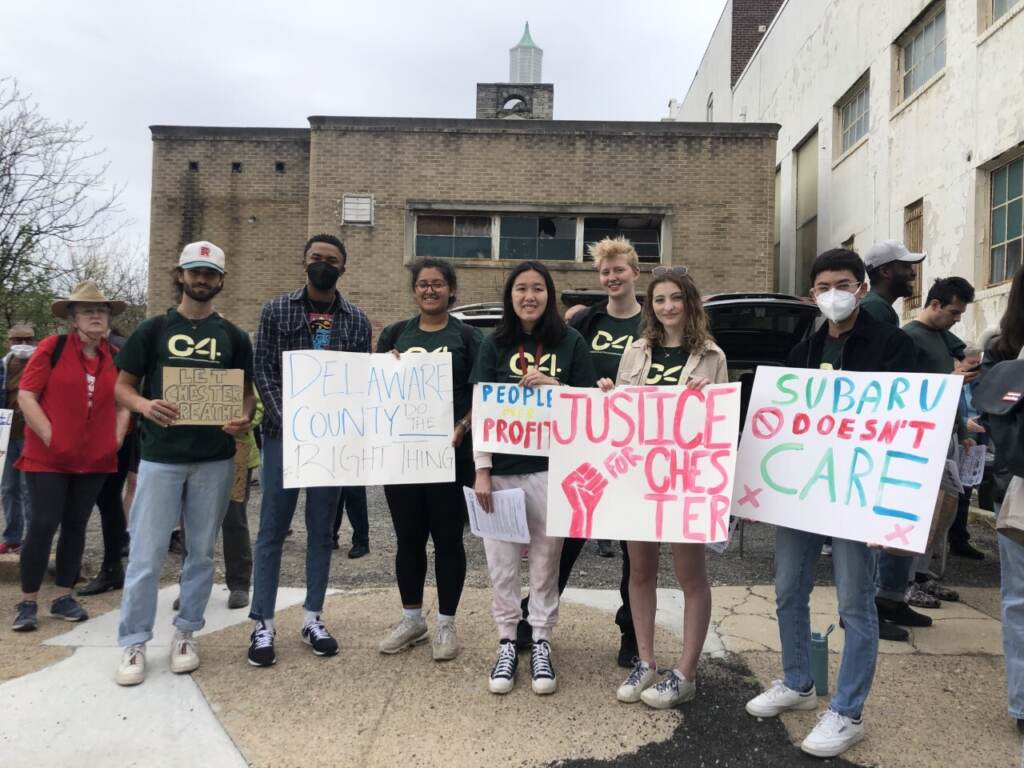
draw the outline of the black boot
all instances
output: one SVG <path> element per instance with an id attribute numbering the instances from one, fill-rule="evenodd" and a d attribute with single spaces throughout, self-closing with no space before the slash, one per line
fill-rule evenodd
<path id="1" fill-rule="evenodd" d="M 621 632 L 620 646 L 617 658 L 617 665 L 623 668 L 631 668 L 638 657 L 637 641 L 634 631 L 630 630 Z"/>
<path id="2" fill-rule="evenodd" d="M 123 588 L 124 578 L 124 572 L 120 563 L 113 566 L 103 566 L 95 578 L 87 584 L 81 587 L 77 590 L 77 594 L 83 596 L 89 596 L 103 593 L 109 591 L 118 590 Z"/>

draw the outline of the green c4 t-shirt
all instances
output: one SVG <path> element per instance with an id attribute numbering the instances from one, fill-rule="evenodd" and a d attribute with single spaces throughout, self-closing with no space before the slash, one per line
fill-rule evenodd
<path id="1" fill-rule="evenodd" d="M 947 341 L 948 334 L 931 328 L 915 319 L 904 326 L 903 331 L 911 336 L 917 349 L 917 371 L 924 373 L 948 374 L 953 372 L 956 359 L 953 354 Z"/>
<path id="2" fill-rule="evenodd" d="M 552 348 L 544 346 L 540 361 L 535 361 L 536 343 L 532 337 L 524 339 L 523 350 L 527 367 L 538 367 L 541 372 L 555 378 L 562 384 L 577 387 L 592 387 L 596 386 L 597 376 L 586 342 L 576 330 L 567 327 L 566 333 L 557 345 Z M 518 345 L 502 346 L 497 345 L 492 335 L 484 340 L 469 380 L 474 384 L 485 382 L 502 383 L 517 383 L 523 374 L 520 366 Z M 527 474 L 548 471 L 548 457 L 507 454 L 494 454 L 492 461 L 492 475 Z"/>
<path id="3" fill-rule="evenodd" d="M 438 331 L 424 331 L 419 328 L 419 316 L 410 320 L 398 322 L 386 327 L 378 338 L 377 353 L 396 350 L 402 353 L 411 352 L 449 352 L 452 358 L 453 403 L 454 419 L 459 420 L 471 409 L 472 393 L 469 377 L 483 340 L 483 334 L 479 329 L 462 323 L 457 318 L 450 318 L 446 327 Z"/>
<path id="4" fill-rule="evenodd" d="M 594 367 L 599 378 L 616 379 L 620 360 L 624 352 L 633 342 L 639 330 L 640 312 L 630 318 L 620 319 L 602 312 L 595 321 L 588 332 L 592 334 L 590 338 L 585 338 L 589 346 Z"/>
<path id="5" fill-rule="evenodd" d="M 194 323 L 172 309 L 163 318 L 157 317 L 145 320 L 127 340 L 117 356 L 116 364 L 119 369 L 144 379 L 140 393 L 150 399 L 160 399 L 163 391 L 162 370 L 166 366 L 223 369 L 242 369 L 247 382 L 252 380 L 252 348 L 249 336 L 216 313 Z M 216 426 L 180 426 L 162 427 L 143 419 L 141 437 L 141 458 L 146 461 L 175 464 L 216 461 L 233 458 L 235 452 L 235 438 Z"/>
<path id="6" fill-rule="evenodd" d="M 899 328 L 899 317 L 891 305 L 875 291 L 871 290 L 864 296 L 859 305 L 862 310 L 876 320 Z"/>
<path id="7" fill-rule="evenodd" d="M 689 352 L 687 348 L 682 346 L 674 347 L 666 347 L 654 346 L 651 351 L 652 357 L 652 362 L 645 381 L 646 385 L 669 386 L 678 386 L 680 382 L 680 375 L 689 357 Z"/>

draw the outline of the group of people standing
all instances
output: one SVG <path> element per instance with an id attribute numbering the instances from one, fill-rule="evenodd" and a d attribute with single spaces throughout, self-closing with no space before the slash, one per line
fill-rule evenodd
<path id="1" fill-rule="evenodd" d="M 89 284 L 53 308 L 69 317 L 70 333 L 41 341 L 21 371 L 18 397 L 27 426 L 18 468 L 25 471 L 33 521 L 22 549 L 22 590 L 14 629 L 35 626 L 36 600 L 54 534 L 61 527 L 53 615 L 72 620 L 86 618 L 71 592 L 81 562 L 85 523 L 106 476 L 117 471 L 117 454 L 134 414 L 140 416 L 141 459 L 130 519 L 130 550 L 118 633 L 123 652 L 115 677 L 121 685 L 139 684 L 145 678 L 147 642 L 152 638 L 161 570 L 172 530 L 181 520 L 187 543 L 170 660 L 172 672 L 189 672 L 200 665 L 196 640 L 213 585 L 215 540 L 230 507 L 237 449 L 251 433 L 258 403 L 262 403 L 262 502 L 254 552 L 249 663 L 260 668 L 277 663 L 275 613 L 283 544 L 289 531 L 300 491 L 282 487 L 282 353 L 305 348 L 370 353 L 371 327 L 366 315 L 336 289 L 349 261 L 344 244 L 332 235 L 316 235 L 302 249 L 305 285 L 264 305 L 254 341 L 213 308 L 226 279 L 225 253 L 208 241 L 186 245 L 172 276 L 180 298 L 177 307 L 146 321 L 115 352 L 108 339 L 110 318 L 124 308 Z M 521 544 L 484 539 L 498 646 L 487 684 L 494 694 L 507 694 L 515 685 L 520 651 L 528 650 L 532 691 L 543 696 L 558 690 L 551 644 L 562 593 L 585 541 L 547 536 L 548 459 L 472 450 L 472 385 L 485 382 L 613 388 L 640 384 L 698 389 L 729 380 L 726 355 L 714 342 L 698 288 L 684 267 L 655 267 L 642 304 L 637 300 L 638 256 L 629 241 L 617 237 L 589 246 L 606 299 L 566 320 L 558 310 L 555 284 L 543 262 L 525 261 L 512 268 L 503 285 L 501 322 L 488 337 L 449 314 L 459 286 L 450 261 L 423 258 L 408 265 L 415 315 L 382 330 L 376 351 L 399 355 L 444 351 L 452 355 L 456 480 L 451 483 L 387 486 L 384 490 L 397 537 L 396 572 L 402 606 L 395 626 L 379 644 L 380 653 L 395 654 L 430 640 L 435 661 L 452 660 L 460 652 L 455 619 L 466 576 L 464 486 L 472 486 L 485 512 L 495 491 L 519 487 L 524 492 L 530 541 L 526 555 L 529 595 L 520 595 Z M 947 332 L 973 298 L 973 289 L 958 277 L 935 282 L 919 319 L 923 329 L 900 330 L 891 303 L 905 293 L 913 262 L 924 258 L 888 241 L 861 257 L 841 248 L 822 253 L 812 265 L 810 294 L 828 322 L 790 353 L 790 366 L 865 371 L 917 371 L 925 359 L 949 373 L 956 355 Z M 928 561 L 903 558 L 879 565 L 877 548 L 835 538 L 831 543 L 840 616 L 847 634 L 836 694 L 802 747 L 812 755 L 835 756 L 864 737 L 862 710 L 871 685 L 880 634 L 922 620 L 905 604 L 911 583 L 934 598 L 943 589 L 928 572 Z M 685 600 L 681 647 L 671 669 L 658 666 L 654 645 L 659 545 L 649 542 L 622 542 L 619 664 L 631 670 L 615 694 L 619 701 L 668 709 L 695 698 L 700 654 L 710 621 L 711 599 L 703 544 L 671 544 L 672 563 Z M 776 536 L 776 585 L 785 677 L 746 705 L 759 718 L 817 706 L 810 673 L 809 597 L 823 536 L 780 527 Z M 341 487 L 306 489 L 306 592 L 301 638 L 317 656 L 333 656 L 340 646 L 322 620 Z M 220 427 L 175 425 L 179 407 L 162 398 L 162 371 L 170 365 L 244 371 L 243 414 Z M 428 539 L 433 540 L 438 609 L 433 634 L 423 614 Z"/>

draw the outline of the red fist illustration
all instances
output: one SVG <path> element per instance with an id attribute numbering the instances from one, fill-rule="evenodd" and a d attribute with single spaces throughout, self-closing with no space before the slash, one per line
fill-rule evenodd
<path id="1" fill-rule="evenodd" d="M 608 484 L 608 480 L 590 463 L 586 462 L 578 467 L 562 481 L 561 486 L 573 511 L 568 537 L 589 539 L 591 535 L 593 513 L 601 498 L 604 490 Z"/>

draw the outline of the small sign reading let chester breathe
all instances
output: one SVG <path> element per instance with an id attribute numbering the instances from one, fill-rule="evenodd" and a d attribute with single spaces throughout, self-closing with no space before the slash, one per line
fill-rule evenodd
<path id="1" fill-rule="evenodd" d="M 179 418 L 174 422 L 174 426 L 191 425 L 220 426 L 243 415 L 243 387 L 244 375 L 242 369 L 214 369 L 179 367 L 164 367 L 163 372 L 163 399 L 176 404 L 180 410 Z"/>

